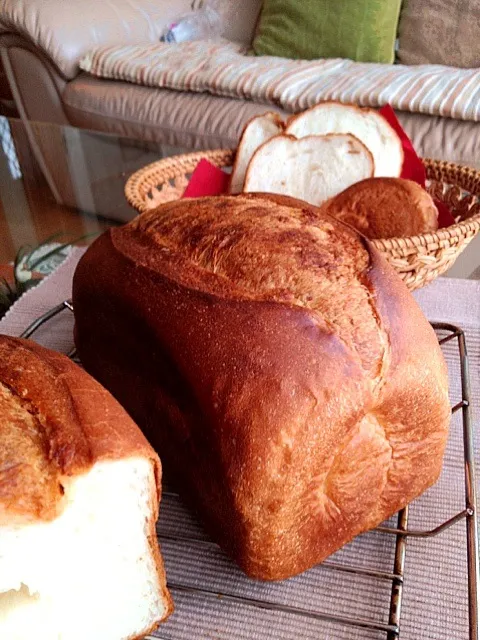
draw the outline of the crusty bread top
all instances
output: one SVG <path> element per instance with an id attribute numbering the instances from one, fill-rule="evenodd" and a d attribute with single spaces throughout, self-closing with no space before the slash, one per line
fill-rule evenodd
<path id="1" fill-rule="evenodd" d="M 419 185 L 415 182 L 398 178 L 372 178 L 364 180 L 353 185 L 324 204 L 325 210 L 328 214 L 353 226 L 370 239 L 381 238 L 406 237 L 429 232 L 436 231 L 438 227 L 438 211 L 430 195 Z"/>
<path id="2" fill-rule="evenodd" d="M 136 425 L 113 397 L 85 371 L 64 356 L 44 348 L 30 341 L 0 335 L 0 524 L 52 519 L 62 510 L 63 479 L 88 471 L 96 461 L 137 456 L 149 457 L 155 466 L 158 492 L 160 497 L 161 468 L 159 458 Z"/>
<path id="3" fill-rule="evenodd" d="M 380 372 L 384 347 L 376 316 L 371 306 L 369 292 L 362 282 L 362 274 L 368 267 L 371 256 L 355 231 L 304 202 L 283 196 L 264 194 L 243 194 L 238 196 L 225 196 L 175 201 L 143 214 L 124 227 L 111 230 L 112 242 L 121 253 L 128 255 L 139 265 L 144 265 L 188 287 L 232 299 L 279 302 L 316 312 L 318 323 L 326 323 L 354 348 L 363 366 L 376 377 Z"/>

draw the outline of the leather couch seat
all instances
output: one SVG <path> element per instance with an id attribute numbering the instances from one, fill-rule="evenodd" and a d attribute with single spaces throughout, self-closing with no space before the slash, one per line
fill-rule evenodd
<path id="1" fill-rule="evenodd" d="M 255 115 L 270 110 L 286 115 L 284 111 L 271 106 L 240 100 L 215 96 L 205 93 L 192 93 L 138 86 L 120 81 L 98 79 L 86 74 L 81 74 L 66 85 L 62 96 L 63 106 L 69 122 L 74 126 L 109 132 L 116 135 L 163 143 L 175 147 L 191 149 L 231 148 L 236 146 L 244 124 Z M 480 168 L 480 128 L 477 123 L 427 115 L 398 112 L 398 117 L 421 157 L 442 158 Z"/>

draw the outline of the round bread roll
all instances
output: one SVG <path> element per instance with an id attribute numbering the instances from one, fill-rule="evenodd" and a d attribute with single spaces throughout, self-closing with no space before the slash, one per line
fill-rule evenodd
<path id="1" fill-rule="evenodd" d="M 430 195 L 419 185 L 413 181 L 396 178 L 369 178 L 351 186 L 325 203 L 324 210 L 330 215 L 353 226 L 369 239 L 400 237 L 406 237 L 438 230 L 438 211 Z"/>

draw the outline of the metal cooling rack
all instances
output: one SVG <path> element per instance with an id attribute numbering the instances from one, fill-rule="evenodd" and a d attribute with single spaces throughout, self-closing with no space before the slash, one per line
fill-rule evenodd
<path id="1" fill-rule="evenodd" d="M 321 565 L 329 569 L 373 578 L 391 583 L 388 623 L 377 622 L 355 617 L 348 617 L 286 605 L 260 599 L 251 598 L 168 582 L 168 587 L 174 593 L 183 593 L 216 599 L 221 597 L 222 601 L 285 613 L 317 620 L 322 620 L 369 630 L 384 632 L 387 640 L 398 640 L 400 633 L 400 622 L 408 538 L 432 538 L 464 519 L 466 527 L 468 581 L 469 640 L 480 640 L 479 617 L 480 604 L 479 597 L 479 546 L 476 510 L 476 486 L 473 435 L 470 402 L 469 368 L 465 336 L 462 328 L 446 323 L 431 323 L 437 334 L 440 346 L 456 339 L 459 353 L 462 397 L 452 408 L 452 414 L 462 411 L 465 475 L 465 507 L 452 517 L 429 530 L 414 530 L 408 528 L 409 506 L 398 512 L 396 528 L 379 526 L 374 531 L 393 537 L 395 547 L 392 573 L 358 566 L 346 565 L 327 560 Z M 33 322 L 23 333 L 21 337 L 28 338 L 44 324 L 66 309 L 73 312 L 72 301 L 65 301 Z M 186 536 L 171 536 L 159 533 L 159 540 L 207 545 L 214 545 L 212 541 Z M 178 497 L 177 493 L 164 491 L 163 496 Z M 77 361 L 75 348 L 67 356 Z"/>

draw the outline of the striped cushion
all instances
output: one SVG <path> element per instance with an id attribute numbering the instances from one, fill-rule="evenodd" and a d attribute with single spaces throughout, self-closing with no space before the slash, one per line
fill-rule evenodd
<path id="1" fill-rule="evenodd" d="M 480 69 L 462 69 L 433 65 L 412 66 L 359 63 L 343 59 L 325 59 L 312 61 L 294 60 L 272 57 L 251 57 L 245 55 L 241 45 L 223 42 L 219 43 L 197 41 L 175 45 L 159 43 L 131 46 L 99 48 L 87 55 L 80 64 L 83 69 L 99 77 L 123 80 L 146 86 L 198 92 L 209 92 L 216 95 L 248 99 L 259 103 L 274 104 L 290 112 L 297 112 L 324 100 L 333 100 L 365 106 L 378 107 L 388 103 L 397 110 L 441 116 L 470 121 L 480 121 Z"/>

